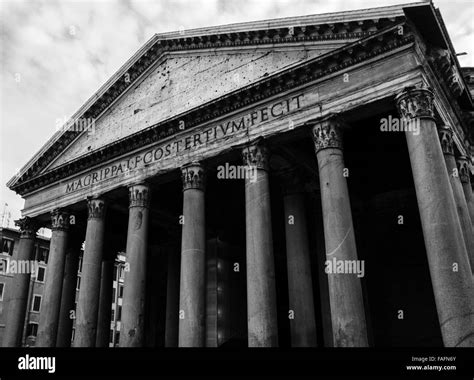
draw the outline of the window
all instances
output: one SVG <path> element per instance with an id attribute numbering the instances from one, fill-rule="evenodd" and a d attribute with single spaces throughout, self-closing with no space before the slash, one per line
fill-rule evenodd
<path id="1" fill-rule="evenodd" d="M 112 302 L 115 302 L 115 298 L 116 290 L 114 287 L 112 290 Z"/>
<path id="2" fill-rule="evenodd" d="M 115 280 L 117 277 L 117 267 L 118 266 L 114 265 L 113 274 L 113 279 Z"/>
<path id="3" fill-rule="evenodd" d="M 78 272 L 82 272 L 83 257 L 84 256 L 80 255 L 79 260 Z"/>
<path id="4" fill-rule="evenodd" d="M 29 322 L 27 326 L 27 337 L 32 336 L 36 337 L 37 335 L 38 327 L 38 323 Z"/>
<path id="5" fill-rule="evenodd" d="M 117 321 L 121 321 L 121 316 L 122 306 L 118 306 Z"/>
<path id="6" fill-rule="evenodd" d="M 48 263 L 49 251 L 49 249 L 44 247 L 39 247 L 37 261 L 42 262 L 43 262 L 46 264 Z"/>
<path id="7" fill-rule="evenodd" d="M 119 297 L 123 298 L 123 290 L 124 288 L 121 284 L 119 287 Z"/>
<path id="8" fill-rule="evenodd" d="M 79 275 L 77 278 L 77 282 L 76 289 L 79 290 L 80 288 L 81 281 L 81 277 Z"/>
<path id="9" fill-rule="evenodd" d="M 42 296 L 38 295 L 34 295 L 32 306 L 32 311 L 37 312 L 39 312 L 41 307 L 41 304 Z"/>
<path id="10" fill-rule="evenodd" d="M 114 330 L 110 329 L 110 333 L 109 340 L 110 343 L 113 343 L 113 340 Z"/>
<path id="11" fill-rule="evenodd" d="M 38 269 L 37 277 L 37 281 L 40 282 L 44 282 L 46 268 L 40 266 Z"/>
<path id="12" fill-rule="evenodd" d="M 120 332 L 118 331 L 116 331 L 115 336 L 115 345 L 118 346 L 120 337 Z"/>
<path id="13" fill-rule="evenodd" d="M 0 264 L 1 262 L 0 269 L 0 274 L 5 274 L 7 273 L 8 265 L 8 260 L 3 258 L 0 258 Z"/>
<path id="14" fill-rule="evenodd" d="M 119 279 L 124 279 L 124 266 L 120 266 L 120 270 L 119 274 L 120 272 L 119 277 L 120 275 Z"/>
<path id="15" fill-rule="evenodd" d="M 112 309 L 111 312 L 111 321 L 114 321 L 115 314 L 115 310 Z"/>
<path id="16" fill-rule="evenodd" d="M 4 293 L 5 285 L 4 283 L 0 283 L 0 301 L 3 301 L 3 297 Z"/>
<path id="17" fill-rule="evenodd" d="M 13 254 L 14 242 L 13 240 L 5 238 L 2 238 L 2 252 L 9 254 L 10 256 Z"/>

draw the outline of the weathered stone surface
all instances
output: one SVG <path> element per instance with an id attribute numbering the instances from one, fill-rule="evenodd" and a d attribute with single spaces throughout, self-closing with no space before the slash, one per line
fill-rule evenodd
<path id="1" fill-rule="evenodd" d="M 35 345 L 39 347 L 55 347 L 56 343 L 60 312 L 62 287 L 65 261 L 69 235 L 69 214 L 58 210 L 52 212 L 52 234 L 50 244 L 50 250 L 48 262 L 48 275 L 45 280 L 44 289 L 37 340 Z"/>
<path id="2" fill-rule="evenodd" d="M 88 200 L 88 205 L 89 213 L 88 217 L 84 250 L 81 279 L 81 285 L 77 304 L 76 319 L 76 330 L 74 342 L 74 347 L 95 347 L 96 339 L 98 313 L 101 272 L 101 267 L 103 254 L 105 225 L 105 212 L 106 208 L 105 201 L 100 198 Z"/>
<path id="3" fill-rule="evenodd" d="M 246 232 L 247 297 L 248 341 L 249 347 L 278 347 L 278 334 L 276 300 L 275 276 L 271 216 L 269 175 L 262 162 L 268 162 L 266 148 L 262 146 L 250 146 L 243 149 L 244 164 L 249 164 L 256 160 L 257 164 L 257 171 L 256 182 L 246 177 L 245 182 Z"/>
<path id="4" fill-rule="evenodd" d="M 120 343 L 120 347 L 138 347 L 143 346 L 144 342 L 145 329 L 146 271 L 148 240 L 150 189 L 148 185 L 144 184 L 139 184 L 129 187 L 129 214 L 126 253 L 126 258 L 129 270 L 125 270 L 123 303 L 122 306 L 122 314 Z"/>
<path id="5" fill-rule="evenodd" d="M 342 137 L 341 122 L 336 118 L 331 118 L 313 126 L 313 133 L 318 164 L 326 251 L 326 260 L 335 260 L 342 263 L 358 261 L 347 180 L 344 176 L 344 159 L 341 147 Z M 326 271 L 328 277 L 334 347 L 368 347 L 367 331 L 361 282 L 358 273 L 338 273 Z M 330 135 L 319 133 L 323 130 L 331 131 Z"/>
<path id="6" fill-rule="evenodd" d="M 440 325 L 444 344 L 449 347 L 474 346 L 474 313 L 473 282 L 465 243 L 463 237 L 461 226 L 457 213 L 455 201 L 434 120 L 424 107 L 431 108 L 429 101 L 433 99 L 432 93 L 427 89 L 408 89 L 400 94 L 396 100 L 407 99 L 409 103 L 414 105 L 411 113 L 405 113 L 402 108 L 400 113 L 410 121 L 420 123 L 420 133 L 405 132 L 411 164 L 428 260 Z M 416 95 L 423 93 L 420 98 Z"/>
<path id="7" fill-rule="evenodd" d="M 97 120 L 93 133 L 86 132 L 50 167 L 53 168 L 81 155 L 147 127 L 235 90 L 287 66 L 329 51 L 332 47 L 320 47 L 316 50 L 253 50 L 245 52 L 232 52 L 217 55 L 204 52 L 169 56 L 154 68 L 147 77 L 113 106 L 104 116 Z"/>
<path id="8" fill-rule="evenodd" d="M 205 347 L 205 321 L 206 311 L 205 307 L 206 287 L 205 279 L 206 275 L 205 234 L 205 199 L 204 186 L 196 187 L 185 185 L 190 182 L 190 178 L 187 174 L 189 167 L 182 168 L 183 176 L 183 206 L 180 283 L 179 328 L 179 347 Z M 199 164 L 192 165 L 197 169 Z"/>
<path id="9" fill-rule="evenodd" d="M 269 137 L 302 126 L 309 120 L 320 117 L 335 111 L 340 112 L 392 95 L 399 91 L 401 83 L 417 83 L 420 75 L 412 70 L 417 64 L 413 56 L 404 52 L 380 62 L 370 68 L 370 75 L 367 75 L 367 67 L 359 67 L 350 72 L 350 79 L 341 89 L 342 75 L 338 75 L 298 92 L 287 93 L 256 106 L 252 105 L 221 120 L 209 122 L 164 140 L 161 144 L 152 144 L 142 150 L 142 156 L 150 149 L 158 147 L 172 146 L 170 154 L 166 154 L 157 162 L 144 164 L 143 159 L 138 166 L 134 168 L 135 153 L 119 159 L 104 163 L 103 167 L 110 167 L 121 162 L 124 167 L 130 159 L 132 169 L 124 171 L 106 179 L 72 192 L 66 192 L 69 185 L 76 180 L 92 173 L 98 172 L 99 168 L 56 184 L 48 188 L 48 192 L 39 192 L 26 196 L 24 214 L 31 216 L 35 216 L 54 207 L 60 207 L 80 201 L 86 197 L 141 181 L 151 176 L 156 176 L 197 159 L 202 159 L 224 153 L 232 149 L 232 146 L 243 144 L 260 136 Z M 269 111 L 267 120 L 261 120 L 261 117 L 252 124 L 252 113 L 261 114 L 263 109 L 270 109 L 274 105 L 280 103 L 284 105 L 290 100 L 290 112 L 272 118 Z M 175 144 L 189 137 L 194 144 L 193 138 L 197 133 L 204 137 L 209 130 L 216 131 L 216 138 L 211 134 L 212 139 L 208 142 L 204 139 L 195 148 L 191 143 L 191 149 L 176 151 Z M 232 121 L 239 122 L 243 116 L 246 128 L 232 128 Z M 295 97 L 300 96 L 299 100 L 300 108 Z M 401 72 L 407 73 L 401 78 Z"/>
<path id="10" fill-rule="evenodd" d="M 5 330 L 3 338 L 3 347 L 20 347 L 24 321 L 27 309 L 28 296 L 31 273 L 17 273 L 13 280 L 8 301 L 7 310 L 7 316 Z M 14 222 L 19 227 L 21 234 L 17 254 L 14 258 L 17 260 L 33 260 L 35 252 L 35 236 L 38 227 L 34 219 L 26 217 Z"/>

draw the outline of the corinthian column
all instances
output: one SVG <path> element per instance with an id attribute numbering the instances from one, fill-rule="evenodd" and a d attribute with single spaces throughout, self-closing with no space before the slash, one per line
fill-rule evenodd
<path id="1" fill-rule="evenodd" d="M 469 257 L 471 272 L 474 271 L 474 231 L 468 207 L 460 178 L 464 176 L 461 170 L 457 170 L 454 154 L 452 131 L 449 127 L 443 126 L 438 129 L 439 138 L 446 165 L 447 171 L 453 192 L 457 212 L 461 226 L 465 244 Z"/>
<path id="2" fill-rule="evenodd" d="M 180 293 L 179 347 L 205 347 L 205 301 L 206 291 L 205 274 L 206 268 L 205 253 L 205 175 L 203 167 L 197 161 L 182 167 L 183 195 L 183 218 L 182 237 L 181 260 Z"/>
<path id="3" fill-rule="evenodd" d="M 29 286 L 31 273 L 16 273 L 13 278 L 11 287 L 9 290 L 9 299 L 7 306 L 4 310 L 7 314 L 3 343 L 3 347 L 20 347 L 23 328 L 23 324 L 25 320 L 27 306 Z M 34 250 L 36 233 L 38 226 L 35 220 L 29 217 L 25 217 L 15 221 L 15 225 L 20 228 L 20 239 L 17 254 L 14 258 L 19 261 L 30 261 L 34 260 Z"/>
<path id="4" fill-rule="evenodd" d="M 319 170 L 320 187 L 326 251 L 326 271 L 328 278 L 334 347 L 363 347 L 368 346 L 366 322 L 361 284 L 358 273 L 338 273 L 334 267 L 339 263 L 357 263 L 357 253 L 347 181 L 344 175 L 344 166 L 342 135 L 342 121 L 336 117 L 330 117 L 315 124 L 312 130 Z"/>
<path id="5" fill-rule="evenodd" d="M 101 267 L 103 252 L 106 204 L 103 198 L 88 198 L 88 216 L 81 277 L 81 285 L 79 293 L 76 320 L 76 330 L 74 342 L 74 347 L 95 347 L 98 313 L 100 284 L 101 274 Z"/>
<path id="6" fill-rule="evenodd" d="M 440 142 L 437 135 L 433 109 L 433 93 L 428 89 L 407 88 L 396 97 L 398 109 L 401 115 L 408 124 L 406 137 L 421 220 L 433 288 L 444 345 L 450 347 L 474 345 L 474 327 L 473 286 L 472 277 L 460 222 L 458 216 L 452 188 L 444 160 Z M 417 128 L 412 127 L 411 123 L 418 123 Z M 409 131 L 419 130 L 418 135 Z"/>
<path id="7" fill-rule="evenodd" d="M 69 222 L 69 214 L 62 210 L 55 210 L 51 213 L 52 221 L 52 234 L 50 242 L 50 250 L 48 262 L 48 274 L 45 280 L 43 295 L 42 308 L 40 315 L 40 319 L 37 338 L 35 346 L 42 347 L 52 347 L 56 346 L 58 328 L 61 302 L 61 298 L 66 250 L 68 242 Z"/>
<path id="8" fill-rule="evenodd" d="M 123 303 L 122 306 L 122 318 L 120 342 L 120 347 L 140 347 L 144 345 L 145 308 L 146 292 L 145 294 L 148 238 L 149 206 L 150 204 L 150 189 L 148 185 L 144 184 L 137 184 L 129 187 L 129 217 L 126 252 L 126 258 L 129 270 L 125 270 Z"/>
<path id="9" fill-rule="evenodd" d="M 268 152 L 265 146 L 259 144 L 255 144 L 243 148 L 243 163 L 256 171 L 256 175 L 245 179 L 246 234 L 247 297 L 248 331 L 248 347 L 278 347 L 277 308 L 273 248 L 272 227 L 268 166 Z"/>
<path id="10" fill-rule="evenodd" d="M 474 198 L 472 193 L 472 189 L 470 181 L 469 167 L 468 162 L 468 158 L 465 156 L 461 156 L 457 158 L 457 164 L 459 175 L 461 181 L 464 194 L 469 211 L 471 221 L 474 226 Z"/>

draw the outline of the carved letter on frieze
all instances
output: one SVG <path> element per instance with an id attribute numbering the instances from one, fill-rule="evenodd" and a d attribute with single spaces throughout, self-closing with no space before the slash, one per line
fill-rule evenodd
<path id="1" fill-rule="evenodd" d="M 454 155 L 453 137 L 453 133 L 451 129 L 447 126 L 442 126 L 438 128 L 438 132 L 439 138 L 443 153 L 444 154 Z"/>
<path id="2" fill-rule="evenodd" d="M 183 190 L 191 189 L 195 189 L 204 190 L 205 184 L 205 173 L 204 169 L 200 163 L 196 162 L 193 162 L 181 168 L 182 172 Z"/>
<path id="3" fill-rule="evenodd" d="M 267 147 L 261 143 L 256 143 L 243 148 L 242 153 L 243 161 L 245 165 L 258 168 L 256 169 L 268 170 L 268 160 L 269 156 Z"/>
<path id="4" fill-rule="evenodd" d="M 340 118 L 336 117 L 331 117 L 314 125 L 312 129 L 313 139 L 316 153 L 323 149 L 330 148 L 343 149 L 343 141 L 342 134 L 343 122 Z"/>
<path id="5" fill-rule="evenodd" d="M 36 220 L 32 218 L 28 217 L 24 217 L 14 221 L 15 225 L 20 228 L 20 237 L 23 238 L 34 238 L 39 227 L 39 226 Z"/>
<path id="6" fill-rule="evenodd" d="M 103 199 L 99 198 L 89 198 L 88 201 L 88 219 L 92 219 L 95 218 L 100 219 L 104 217 L 105 215 L 105 211 L 106 207 L 105 202 Z"/>
<path id="7" fill-rule="evenodd" d="M 404 119 L 409 120 L 417 118 L 434 118 L 433 101 L 434 96 L 431 90 L 424 88 L 417 89 L 413 87 L 408 87 L 396 97 L 397 106 L 400 114 Z"/>
<path id="8" fill-rule="evenodd" d="M 66 212 L 59 209 L 58 209 L 51 211 L 51 220 L 52 224 L 51 226 L 52 230 L 56 230 L 67 231 L 69 228 L 69 213 Z"/>

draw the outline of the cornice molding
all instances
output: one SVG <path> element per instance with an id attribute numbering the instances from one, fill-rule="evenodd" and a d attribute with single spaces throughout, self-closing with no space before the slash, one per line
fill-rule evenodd
<path id="1" fill-rule="evenodd" d="M 55 157 L 76 137 L 75 131 L 64 135 L 66 139 L 60 142 L 38 161 L 20 178 L 16 184 L 10 185 L 11 189 L 22 195 L 66 178 L 73 174 L 105 161 L 122 155 L 128 152 L 162 140 L 182 131 L 181 126 L 183 121 L 188 129 L 272 96 L 309 83 L 323 77 L 348 68 L 382 54 L 414 42 L 414 37 L 405 23 L 398 23 L 377 33 L 368 32 L 367 37 L 345 45 L 340 48 L 304 62 L 299 65 L 266 77 L 257 82 L 237 90 L 218 99 L 207 103 L 117 141 L 35 177 Z M 121 90 L 116 89 L 113 96 L 104 94 L 104 102 L 99 101 L 85 113 L 84 117 L 92 117 L 101 113 L 113 99 L 128 87 L 124 82 L 119 80 L 114 86 L 118 83 Z M 141 58 L 149 64 L 157 58 L 159 49 L 156 44 Z M 145 70 L 145 66 L 135 71 L 130 70 L 131 83 Z M 401 24 L 404 31 L 402 35 L 398 33 Z M 105 102 L 107 98 L 109 103 Z"/>

